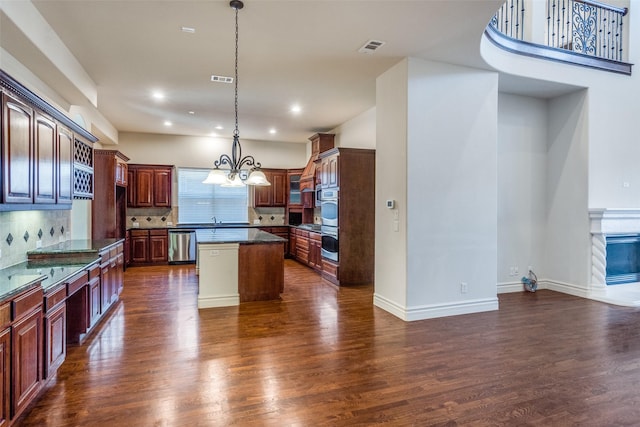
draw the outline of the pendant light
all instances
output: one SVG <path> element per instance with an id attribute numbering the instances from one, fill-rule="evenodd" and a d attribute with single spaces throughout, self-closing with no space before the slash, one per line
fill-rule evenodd
<path id="1" fill-rule="evenodd" d="M 238 28 L 238 11 L 244 7 L 243 1 L 237 0 L 232 0 L 229 5 L 235 12 L 235 78 L 234 83 L 235 89 L 234 93 L 235 97 L 234 109 L 235 113 L 235 128 L 233 134 L 232 151 L 230 156 L 227 154 L 222 154 L 219 159 L 214 162 L 214 167 L 203 182 L 207 184 L 219 184 L 223 186 L 234 187 L 240 187 L 245 185 L 262 186 L 271 186 L 264 173 L 260 170 L 261 164 L 255 161 L 254 157 L 249 155 L 243 157 L 241 145 L 239 139 L 238 116 L 238 37 L 239 33 Z M 241 168 L 248 167 L 248 174 L 244 176 L 246 172 Z"/>

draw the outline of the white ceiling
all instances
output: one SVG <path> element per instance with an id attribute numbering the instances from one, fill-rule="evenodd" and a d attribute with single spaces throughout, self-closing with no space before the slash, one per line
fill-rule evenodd
<path id="1" fill-rule="evenodd" d="M 487 23 L 502 0 L 398 1 L 247 0 L 240 13 L 239 120 L 241 138 L 305 143 L 314 132 L 329 130 L 375 106 L 375 78 L 403 58 L 410 56 L 482 68 L 487 68 L 479 56 L 480 39 Z M 153 0 L 91 0 L 33 0 L 33 4 L 91 78 L 97 88 L 97 108 L 118 131 L 198 135 L 210 135 L 218 123 L 224 126 L 219 136 L 230 136 L 233 129 L 233 85 L 209 82 L 212 74 L 233 76 L 234 12 L 226 1 Z M 80 91 L 27 38 L 3 13 L 0 17 L 0 40 L 2 47 L 70 103 L 87 103 Z M 373 55 L 358 53 L 358 49 L 371 38 L 387 42 Z M 162 103 L 150 98 L 153 90 L 163 90 L 167 97 Z M 294 102 L 304 110 L 297 117 L 288 110 Z M 183 26 L 196 28 L 193 34 L 181 32 Z M 163 125 L 165 119 L 174 122 L 170 129 Z M 278 129 L 274 136 L 267 133 L 270 128 Z"/>

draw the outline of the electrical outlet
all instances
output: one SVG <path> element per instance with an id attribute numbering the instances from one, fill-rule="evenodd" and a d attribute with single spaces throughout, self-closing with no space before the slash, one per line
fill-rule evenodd
<path id="1" fill-rule="evenodd" d="M 36 243 L 36 249 L 42 248 L 42 240 L 37 240 Z"/>
<path id="2" fill-rule="evenodd" d="M 460 285 L 460 292 L 463 294 L 468 292 L 468 284 L 465 282 L 461 282 Z"/>

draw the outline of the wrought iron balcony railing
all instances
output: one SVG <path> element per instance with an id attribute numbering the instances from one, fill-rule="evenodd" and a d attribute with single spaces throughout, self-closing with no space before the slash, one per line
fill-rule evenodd
<path id="1" fill-rule="evenodd" d="M 507 0 L 494 16 L 487 27 L 487 34 L 492 41 L 504 48 L 519 53 L 587 66 L 631 75 L 631 64 L 624 62 L 625 45 L 624 32 L 624 19 L 629 9 L 612 6 L 593 0 L 546 0 L 546 11 L 536 11 L 534 7 L 543 7 L 540 2 L 529 0 Z"/>

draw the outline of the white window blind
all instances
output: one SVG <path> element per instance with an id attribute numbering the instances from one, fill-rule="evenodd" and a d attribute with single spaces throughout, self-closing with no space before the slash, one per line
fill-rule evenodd
<path id="1" fill-rule="evenodd" d="M 248 222 L 248 186 L 236 188 L 201 183 L 209 173 L 209 169 L 178 168 L 178 223 L 208 223 L 213 221 L 214 216 L 217 221 L 230 222 Z"/>

